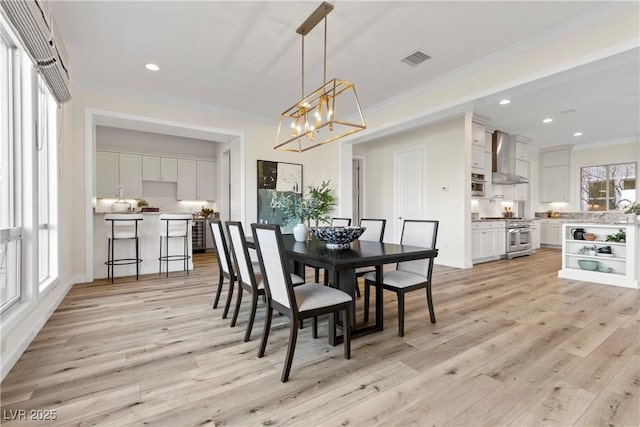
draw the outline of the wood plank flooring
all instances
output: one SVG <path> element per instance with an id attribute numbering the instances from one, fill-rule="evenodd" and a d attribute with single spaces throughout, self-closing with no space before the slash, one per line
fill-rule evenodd
<path id="1" fill-rule="evenodd" d="M 559 250 L 542 249 L 532 256 L 483 264 L 467 270 L 436 266 L 433 287 L 437 324 L 430 324 L 423 291 L 409 294 L 406 303 L 405 337 L 397 337 L 395 294 L 385 292 L 385 331 L 352 341 L 352 359 L 344 360 L 342 346 L 332 347 L 327 344 L 326 318 L 320 322 L 320 338 L 312 340 L 310 326 L 300 331 L 289 383 L 279 383 L 288 337 L 288 319 L 276 314 L 265 358 L 256 357 L 264 316 L 264 304 L 260 303 L 251 341 L 242 342 L 250 302 L 246 296 L 235 329 L 221 318 L 222 308 L 210 308 L 219 274 L 212 254 L 197 255 L 192 274 L 171 273 L 169 279 L 156 275 L 117 279 L 115 285 L 105 280 L 75 285 L 1 385 L 2 425 L 144 425 L 161 426 L 224 425 L 423 426 L 636 426 L 640 425 L 640 291 L 556 278 L 561 263 Z M 33 420 L 31 411 L 55 411 L 55 420 Z M 357 301 L 358 319 L 362 319 L 362 299 Z M 15 416 L 24 409 L 27 420 Z"/>

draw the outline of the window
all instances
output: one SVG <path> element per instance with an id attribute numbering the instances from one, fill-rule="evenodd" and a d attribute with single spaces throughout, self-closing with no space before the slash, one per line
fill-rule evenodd
<path id="1" fill-rule="evenodd" d="M 39 77 L 31 60 L 0 14 L 0 255 L 0 311 L 3 320 L 11 317 L 16 307 L 38 301 L 44 290 L 58 284 L 57 190 L 57 116 L 58 112 L 56 103 L 43 79 Z"/>
<path id="2" fill-rule="evenodd" d="M 636 202 L 636 188 L 637 166 L 635 162 L 633 163 L 624 163 L 585 167 L 581 168 L 581 207 L 582 211 L 602 211 L 618 209 L 621 207 Z"/>
<path id="3" fill-rule="evenodd" d="M 21 232 L 15 211 L 16 205 L 15 177 L 17 174 L 15 160 L 14 134 L 13 130 L 15 106 L 13 92 L 14 86 L 16 50 L 4 33 L 0 30 L 0 158 L 0 312 L 3 312 L 15 303 L 21 299 L 21 256 Z"/>
<path id="4" fill-rule="evenodd" d="M 57 275 L 57 256 L 56 219 L 57 182 L 56 129 L 56 105 L 44 82 L 39 77 L 38 102 L 37 142 L 38 174 L 38 235 L 39 281 L 41 290 L 47 287 Z"/>

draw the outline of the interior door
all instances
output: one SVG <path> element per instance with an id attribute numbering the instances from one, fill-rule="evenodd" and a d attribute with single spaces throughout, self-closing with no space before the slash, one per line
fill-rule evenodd
<path id="1" fill-rule="evenodd" d="M 404 219 L 424 219 L 424 148 L 420 147 L 394 151 L 394 199 L 393 242 L 400 242 L 403 223 Z"/>

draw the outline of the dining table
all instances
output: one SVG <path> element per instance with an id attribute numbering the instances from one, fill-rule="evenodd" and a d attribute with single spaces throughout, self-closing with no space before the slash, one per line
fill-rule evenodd
<path id="1" fill-rule="evenodd" d="M 313 238 L 303 242 L 297 242 L 292 234 L 283 234 L 284 250 L 295 274 L 305 277 L 305 266 L 324 268 L 329 278 L 329 286 L 337 288 L 351 295 L 354 300 L 355 308 L 356 269 L 362 267 L 375 267 L 376 283 L 382 283 L 383 267 L 386 264 L 423 259 L 432 259 L 438 256 L 438 249 L 390 243 L 354 240 L 347 249 L 330 249 L 320 240 Z M 355 320 L 355 310 L 352 310 L 352 319 L 348 319 L 348 324 L 351 328 L 351 337 L 355 338 L 383 330 L 384 321 L 382 286 L 375 286 L 375 323 L 357 326 Z M 336 328 L 330 324 L 328 340 L 331 345 L 335 346 L 342 342 L 342 335 L 335 334 Z M 250 248 L 255 248 L 253 236 L 247 236 L 247 243 Z M 344 321 L 335 316 L 336 320 L 344 327 Z M 330 316 L 329 321 L 333 321 L 334 316 Z"/>

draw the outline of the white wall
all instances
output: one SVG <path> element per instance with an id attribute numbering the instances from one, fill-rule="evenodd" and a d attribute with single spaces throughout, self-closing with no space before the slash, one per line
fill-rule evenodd
<path id="1" fill-rule="evenodd" d="M 393 214 L 393 153 L 397 150 L 413 147 L 425 147 L 425 190 L 423 195 L 425 202 L 425 219 L 435 219 L 440 221 L 437 246 L 440 251 L 436 260 L 437 264 L 466 268 L 465 225 L 469 220 L 465 212 L 468 208 L 469 193 L 466 189 L 466 177 L 469 169 L 465 167 L 465 157 L 469 156 L 465 151 L 465 118 L 461 117 L 373 142 L 358 144 L 353 147 L 353 154 L 365 158 L 366 168 L 364 179 L 366 191 L 364 217 L 385 218 L 388 224 L 385 240 L 389 241 L 393 240 L 392 232 Z M 448 191 L 441 191 L 442 186 L 448 186 Z"/>
<path id="2" fill-rule="evenodd" d="M 538 194 L 536 194 L 536 212 L 543 212 L 550 210 L 561 212 L 580 212 L 580 168 L 588 166 L 593 166 L 618 163 L 637 162 L 637 172 L 640 172 L 640 142 L 628 142 L 616 144 L 611 143 L 597 144 L 590 145 L 583 148 L 579 146 L 574 147 L 571 153 L 570 167 L 571 169 L 570 178 L 570 203 L 540 203 Z M 539 161 L 539 157 L 536 167 L 531 169 L 539 175 L 540 173 Z M 636 188 L 636 200 L 640 201 L 640 188 Z"/>

